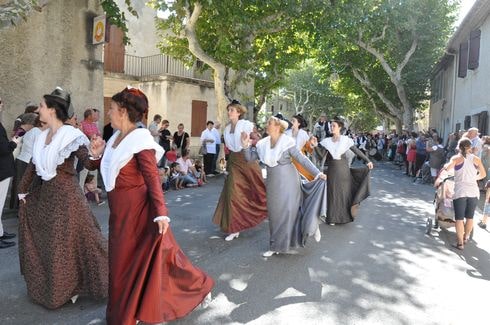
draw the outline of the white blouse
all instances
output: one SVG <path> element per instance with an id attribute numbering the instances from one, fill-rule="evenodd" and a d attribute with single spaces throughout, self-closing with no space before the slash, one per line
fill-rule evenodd
<path id="1" fill-rule="evenodd" d="M 285 133 L 290 137 L 292 137 L 294 140 L 295 138 L 297 148 L 301 151 L 306 144 L 308 142 L 310 137 L 309 136 L 307 132 L 301 129 L 299 129 L 297 134 L 296 137 L 293 134 L 292 129 L 288 129 Z"/>
<path id="2" fill-rule="evenodd" d="M 253 131 L 253 123 L 247 120 L 238 120 L 238 121 L 235 127 L 234 133 L 231 133 L 231 123 L 228 124 L 225 129 L 224 134 L 225 143 L 229 150 L 235 152 L 240 152 L 243 148 L 241 142 L 241 132 L 245 132 L 249 134 Z"/>

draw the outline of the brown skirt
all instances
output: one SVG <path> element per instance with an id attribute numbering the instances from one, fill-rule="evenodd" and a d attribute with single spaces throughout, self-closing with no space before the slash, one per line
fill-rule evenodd
<path id="1" fill-rule="evenodd" d="M 229 158 L 227 162 L 227 167 L 228 175 L 226 179 L 214 214 L 213 221 L 215 224 L 219 225 L 223 232 L 230 233 L 238 232 L 255 226 L 262 222 L 267 216 L 266 197 L 266 191 L 260 167 L 256 161 L 248 162 L 245 158 L 243 152 L 230 152 Z"/>

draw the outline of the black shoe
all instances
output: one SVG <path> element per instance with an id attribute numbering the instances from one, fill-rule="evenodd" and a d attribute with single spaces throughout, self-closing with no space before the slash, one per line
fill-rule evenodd
<path id="1" fill-rule="evenodd" d="M 4 232 L 3 236 L 0 237 L 0 240 L 4 240 L 11 239 L 16 237 L 16 234 L 12 233 L 10 233 Z"/>
<path id="2" fill-rule="evenodd" d="M 0 249 L 7 248 L 15 245 L 15 242 L 10 242 L 2 240 L 0 240 Z"/>

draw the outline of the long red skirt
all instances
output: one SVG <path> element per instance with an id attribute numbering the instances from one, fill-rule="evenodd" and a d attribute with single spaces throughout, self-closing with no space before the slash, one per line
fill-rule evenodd
<path id="1" fill-rule="evenodd" d="M 159 235 L 157 224 L 153 222 L 155 210 L 148 197 L 148 189 L 144 183 L 138 186 L 133 185 L 141 182 L 138 178 L 131 181 L 131 177 L 127 177 L 124 183 L 116 183 L 116 188 L 108 194 L 111 213 L 109 221 L 109 298 L 106 316 L 108 325 L 134 325 L 137 319 L 146 323 L 158 323 L 170 321 L 185 316 L 198 306 L 211 290 L 214 284 L 212 278 L 193 265 L 182 251 L 176 241 L 170 228 L 165 235 Z M 132 160 L 124 169 L 133 167 L 136 161 Z M 125 170 L 121 170 L 120 176 L 125 176 Z"/>

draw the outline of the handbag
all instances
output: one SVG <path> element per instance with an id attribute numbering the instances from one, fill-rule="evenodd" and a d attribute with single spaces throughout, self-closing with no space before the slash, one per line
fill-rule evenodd
<path id="1" fill-rule="evenodd" d="M 206 155 L 207 153 L 207 148 L 205 143 L 203 143 L 200 148 L 199 151 L 199 155 Z"/>

